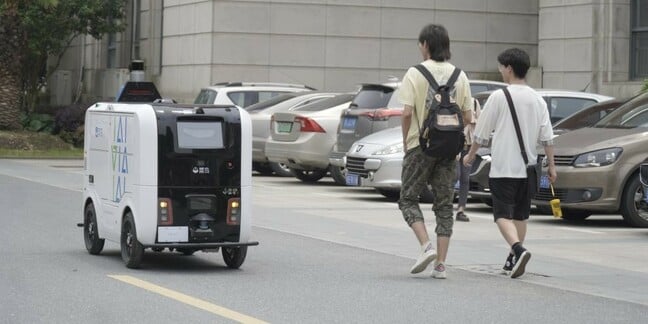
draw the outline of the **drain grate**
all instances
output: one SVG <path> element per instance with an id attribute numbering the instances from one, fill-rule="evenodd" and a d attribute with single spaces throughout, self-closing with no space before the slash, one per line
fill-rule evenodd
<path id="1" fill-rule="evenodd" d="M 454 268 L 483 274 L 500 276 L 504 276 L 502 269 L 502 265 L 498 264 L 477 264 L 473 265 L 468 265 L 454 266 Z M 543 274 L 530 272 L 525 272 L 525 276 L 530 275 L 530 276 L 543 277 L 547 278 L 551 276 Z"/>

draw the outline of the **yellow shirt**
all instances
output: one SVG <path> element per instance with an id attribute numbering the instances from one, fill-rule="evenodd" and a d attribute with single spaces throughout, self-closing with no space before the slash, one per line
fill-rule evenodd
<path id="1" fill-rule="evenodd" d="M 399 99 L 402 104 L 413 107 L 413 114 L 407 138 L 407 146 L 408 150 L 419 146 L 419 130 L 425 117 L 425 101 L 429 85 L 427 80 L 416 68 L 410 67 L 404 76 L 399 91 L 400 95 Z M 469 80 L 463 70 L 455 83 L 455 89 L 451 95 L 455 99 L 462 111 L 473 110 L 473 101 L 471 96 Z M 431 73 L 439 85 L 445 84 L 450 77 L 455 68 L 455 66 L 448 62 L 438 62 L 431 60 L 427 60 L 422 63 Z"/>

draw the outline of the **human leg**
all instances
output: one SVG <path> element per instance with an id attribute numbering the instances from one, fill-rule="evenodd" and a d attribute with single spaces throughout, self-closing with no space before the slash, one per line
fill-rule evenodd
<path id="1" fill-rule="evenodd" d="M 421 252 L 415 263 L 411 269 L 411 273 L 417 273 L 422 271 L 435 259 L 437 255 L 430 241 L 426 226 L 425 225 L 423 215 L 419 205 L 419 196 L 426 185 L 426 181 L 429 171 L 426 167 L 425 157 L 419 149 L 414 149 L 406 153 L 404 158 L 401 179 L 402 180 L 400 198 L 398 202 L 399 207 L 406 222 L 412 229 L 421 247 Z"/>
<path id="2" fill-rule="evenodd" d="M 461 162 L 467 151 L 465 150 L 461 152 L 461 157 L 456 167 L 457 169 L 459 184 L 459 193 L 458 202 L 457 213 L 455 217 L 457 221 L 462 221 L 467 222 L 471 220 L 466 216 L 464 211 L 467 203 L 467 198 L 469 189 L 469 185 L 470 167 L 464 166 L 462 162 Z"/>
<path id="3" fill-rule="evenodd" d="M 431 171 L 429 181 L 435 196 L 433 206 L 433 210 L 435 214 L 437 224 L 435 230 L 437 237 L 438 263 L 444 263 L 446 259 L 453 228 L 452 202 L 454 194 L 454 177 L 456 164 L 454 160 L 442 159 L 437 159 Z"/>

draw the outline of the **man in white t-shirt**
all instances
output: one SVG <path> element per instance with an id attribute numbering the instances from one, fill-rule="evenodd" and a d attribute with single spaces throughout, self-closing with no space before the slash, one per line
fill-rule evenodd
<path id="1" fill-rule="evenodd" d="M 531 198 L 535 193 L 533 188 L 529 188 L 525 163 L 521 151 L 513 120 L 505 94 L 503 90 L 498 90 L 492 93 L 485 104 L 476 126 L 472 147 L 463 160 L 464 165 L 469 166 L 474 161 L 477 150 L 482 146 L 487 145 L 492 134 L 491 155 L 491 168 L 489 176 L 489 183 L 493 204 L 494 219 L 502 235 L 511 248 L 503 270 L 510 271 L 511 278 L 517 278 L 523 274 L 531 253 L 522 246 L 527 232 L 527 222 L 530 212 Z M 554 162 L 552 125 L 545 101 L 538 93 L 527 85 L 525 79 L 530 63 L 529 55 L 521 49 L 513 48 L 504 51 L 498 56 L 499 70 L 505 82 L 510 84 L 507 88 L 510 93 L 520 127 L 521 135 L 529 165 L 535 165 L 537 160 L 536 143 L 543 144 L 547 159 L 549 180 L 553 183 L 557 177 Z"/>
<path id="2" fill-rule="evenodd" d="M 411 227 L 421 246 L 421 253 L 409 272 L 414 273 L 422 272 L 431 262 L 435 261 L 432 277 L 439 279 L 446 278 L 445 262 L 453 227 L 453 209 L 454 184 L 456 180 L 456 158 L 443 158 L 427 156 L 420 147 L 419 138 L 421 126 L 426 117 L 426 100 L 430 84 L 422 72 L 413 67 L 406 72 L 399 90 L 401 103 L 405 106 L 402 117 L 403 144 L 405 155 L 403 161 L 401 178 L 402 182 L 399 203 L 399 207 L 406 222 Z M 451 77 L 456 67 L 450 63 L 449 36 L 444 26 L 431 24 L 424 27 L 420 32 L 418 45 L 425 62 L 420 63 L 431 73 L 437 84 L 444 85 Z M 419 196 L 429 183 L 432 188 L 434 199 L 433 208 L 436 218 L 437 251 L 430 241 L 419 203 Z M 464 124 L 469 124 L 471 120 L 472 100 L 468 78 L 462 70 L 458 75 L 454 84 L 454 94 L 450 95 L 457 102 L 463 113 Z"/>

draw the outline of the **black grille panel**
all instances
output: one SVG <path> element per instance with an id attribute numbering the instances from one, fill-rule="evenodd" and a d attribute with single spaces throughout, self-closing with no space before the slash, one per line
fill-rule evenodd
<path id="1" fill-rule="evenodd" d="M 348 157 L 347 155 L 346 164 L 347 171 L 354 174 L 358 174 L 364 177 L 368 176 L 369 171 L 364 168 L 364 164 L 366 160 L 366 158 L 362 158 Z"/>
<path id="2" fill-rule="evenodd" d="M 570 166 L 572 165 L 575 157 L 573 156 L 554 156 L 554 161 L 555 165 Z M 546 156 L 543 155 L 540 155 L 541 160 L 542 159 Z"/>
<path id="3" fill-rule="evenodd" d="M 566 201 L 567 195 L 567 190 L 565 189 L 558 189 L 554 188 L 555 197 L 552 194 L 551 190 L 549 189 L 541 188 L 535 196 L 535 199 L 538 200 L 545 201 L 549 201 L 555 198 L 556 198 L 560 199 L 562 201 Z"/>

